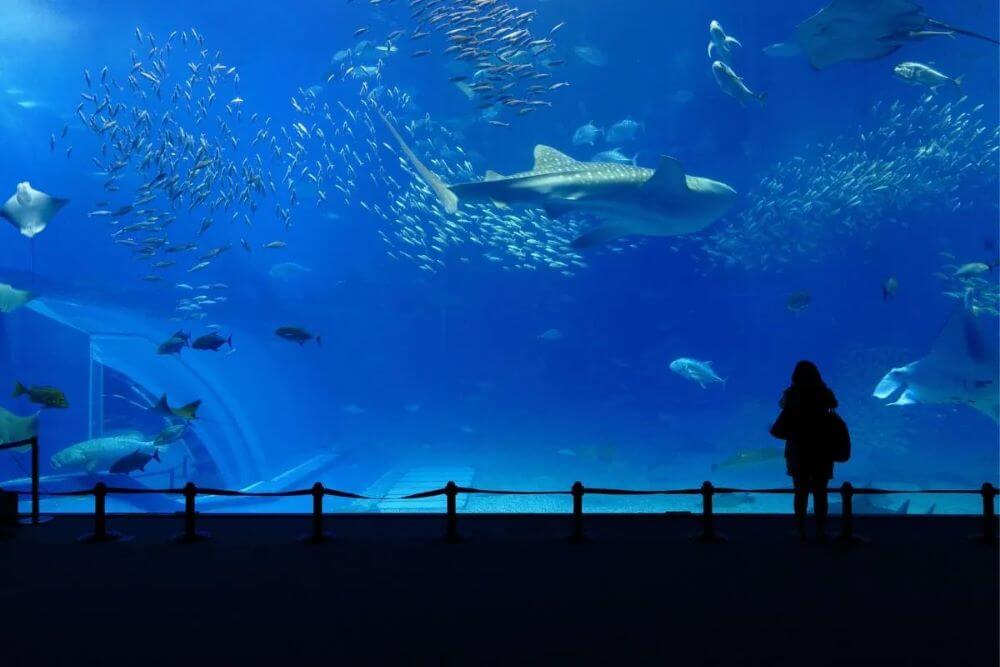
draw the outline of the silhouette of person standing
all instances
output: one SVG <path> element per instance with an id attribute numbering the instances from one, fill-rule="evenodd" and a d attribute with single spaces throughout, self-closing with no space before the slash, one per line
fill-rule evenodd
<path id="1" fill-rule="evenodd" d="M 792 375 L 791 384 L 784 392 L 779 404 L 781 411 L 770 432 L 775 437 L 786 441 L 784 456 L 788 474 L 793 478 L 794 494 L 794 507 L 800 539 L 805 539 L 807 507 L 809 494 L 813 495 L 818 537 L 825 538 L 825 526 L 828 510 L 827 485 L 833 474 L 833 457 L 827 445 L 827 433 L 829 426 L 829 413 L 839 405 L 835 396 L 825 383 L 815 363 L 803 360 L 797 363 Z"/>

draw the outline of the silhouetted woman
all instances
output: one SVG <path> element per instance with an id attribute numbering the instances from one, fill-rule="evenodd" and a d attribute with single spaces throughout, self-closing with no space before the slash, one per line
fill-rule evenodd
<path id="1" fill-rule="evenodd" d="M 834 393 L 828 388 L 815 364 L 809 361 L 799 361 L 792 375 L 791 385 L 785 390 L 780 402 L 781 412 L 771 429 L 771 434 L 775 437 L 786 441 L 785 456 L 788 474 L 792 477 L 794 489 L 794 509 L 797 520 L 800 537 L 804 539 L 809 493 L 813 494 L 818 536 L 825 537 L 825 523 L 828 510 L 827 485 L 833 474 L 833 458 L 827 446 L 827 432 L 829 428 L 829 413 L 838 406 Z"/>

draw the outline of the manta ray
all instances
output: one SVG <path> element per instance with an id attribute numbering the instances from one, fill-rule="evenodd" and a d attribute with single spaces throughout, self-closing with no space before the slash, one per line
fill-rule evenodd
<path id="1" fill-rule="evenodd" d="M 61 198 L 53 197 L 41 191 L 33 189 L 28 181 L 18 183 L 15 192 L 0 209 L 0 215 L 19 229 L 20 233 L 28 238 L 32 238 L 45 229 L 48 223 L 69 200 Z"/>
<path id="2" fill-rule="evenodd" d="M 382 119 L 419 175 L 434 192 L 446 212 L 454 214 L 460 201 L 476 203 L 492 203 L 503 206 L 517 204 L 542 208 L 552 219 L 574 211 L 598 218 L 598 224 L 574 240 L 572 245 L 577 248 L 589 247 L 626 235 L 672 236 L 699 231 L 721 217 L 735 202 L 736 192 L 723 182 L 685 174 L 678 160 L 663 155 L 656 170 L 616 163 L 578 161 L 549 146 L 537 145 L 534 150 L 534 165 L 531 170 L 506 176 L 489 170 L 484 180 L 448 186 L 418 159 L 383 113 Z"/>
<path id="3" fill-rule="evenodd" d="M 938 36 L 952 36 L 959 34 L 998 44 L 997 40 L 978 33 L 955 27 L 928 17 L 921 6 L 910 0 L 834 0 L 830 4 L 797 26 L 793 38 L 789 41 L 772 45 L 764 49 L 766 54 L 779 57 L 805 54 L 814 69 L 820 70 L 840 62 L 851 60 L 860 61 L 877 59 L 890 55 L 907 43 Z"/>
<path id="4" fill-rule="evenodd" d="M 973 316 L 963 305 L 959 305 L 944 326 L 927 356 L 900 368 L 894 368 L 882 378 L 872 394 L 879 399 L 896 399 L 888 405 L 900 406 L 918 403 L 967 404 L 1000 422 L 1000 392 L 998 388 L 998 350 L 996 322 L 990 318 Z M 985 323 L 992 322 L 988 328 Z"/>

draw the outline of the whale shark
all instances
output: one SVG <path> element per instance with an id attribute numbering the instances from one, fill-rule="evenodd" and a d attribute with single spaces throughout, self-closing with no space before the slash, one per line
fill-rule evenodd
<path id="1" fill-rule="evenodd" d="M 804 54 L 814 69 L 819 70 L 844 61 L 861 61 L 878 59 L 894 53 L 905 44 L 939 36 L 953 37 L 960 34 L 996 44 L 997 40 L 981 34 L 946 24 L 926 15 L 922 7 L 911 0 L 835 0 L 797 26 L 792 40 L 765 47 L 765 53 L 772 56 L 785 57 Z"/>
<path id="2" fill-rule="evenodd" d="M 49 222 L 68 201 L 68 199 L 53 197 L 32 187 L 29 182 L 25 181 L 17 185 L 15 194 L 10 197 L 0 209 L 0 216 L 6 219 L 18 229 L 22 235 L 31 238 L 44 230 Z"/>
<path id="3" fill-rule="evenodd" d="M 880 400 L 895 399 L 887 405 L 901 406 L 919 403 L 944 404 L 966 404 L 984 413 L 996 421 L 1000 421 L 1000 393 L 998 389 L 998 350 L 996 322 L 990 318 L 973 316 L 963 305 L 959 305 L 950 317 L 938 336 L 927 356 L 904 366 L 890 370 L 876 386 L 873 395 Z M 992 323 L 990 327 L 985 326 L 987 321 Z"/>
<path id="4" fill-rule="evenodd" d="M 596 218 L 599 223 L 572 242 L 574 248 L 587 248 L 627 235 L 672 236 L 700 231 L 722 216 L 736 201 L 736 192 L 724 183 L 707 178 L 685 174 L 679 160 L 663 155 L 656 169 L 609 162 L 580 162 L 550 146 L 538 145 L 534 147 L 534 164 L 531 170 L 505 176 L 488 170 L 484 180 L 448 185 L 421 163 L 383 113 L 382 119 L 419 175 L 433 191 L 446 212 L 455 213 L 459 203 L 491 203 L 503 206 L 515 204 L 541 208 L 553 219 L 569 213 L 582 213 Z"/>

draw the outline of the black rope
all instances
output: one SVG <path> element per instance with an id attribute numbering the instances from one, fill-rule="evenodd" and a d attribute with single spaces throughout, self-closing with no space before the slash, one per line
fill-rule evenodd
<path id="1" fill-rule="evenodd" d="M 919 490 L 899 489 L 851 488 L 852 495 L 982 495 L 982 489 L 931 489 Z M 663 495 L 684 495 L 699 496 L 704 494 L 705 490 L 698 488 L 655 490 L 636 490 L 584 487 L 582 491 L 584 495 L 640 496 Z M 196 487 L 196 496 L 253 497 L 289 497 L 312 496 L 312 488 L 286 491 L 258 492 Z M 420 499 L 446 495 L 449 489 L 441 488 L 400 496 L 386 496 L 374 497 L 333 489 L 324 488 L 322 494 L 335 497 L 376 501 Z M 457 494 L 512 495 L 573 495 L 572 490 L 495 490 L 456 486 L 453 491 Z M 105 487 L 105 493 L 121 495 L 156 494 L 185 495 L 185 488 L 169 488 L 161 489 L 126 487 Z M 711 487 L 711 493 L 720 495 L 737 493 L 750 494 L 793 494 L 796 490 L 787 488 L 748 489 L 729 487 Z M 95 494 L 95 488 L 67 491 L 49 491 L 39 488 L 39 495 L 52 496 L 86 496 Z M 839 487 L 830 487 L 827 492 L 837 495 L 844 490 Z M 15 491 L 19 493 L 29 493 L 29 491 Z M 997 490 L 990 495 L 996 497 Z"/>
<path id="2" fill-rule="evenodd" d="M 35 438 L 24 439 L 0 444 L 0 450 L 10 449 L 30 445 L 34 442 Z"/>

